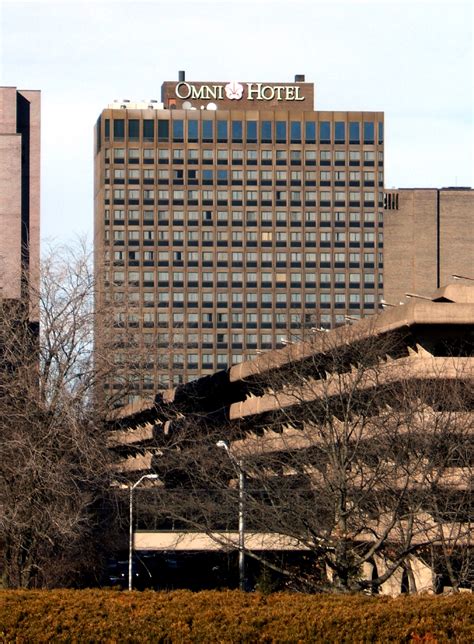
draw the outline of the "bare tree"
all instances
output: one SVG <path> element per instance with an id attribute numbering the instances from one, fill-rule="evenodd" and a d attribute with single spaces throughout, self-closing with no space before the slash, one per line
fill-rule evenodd
<path id="1" fill-rule="evenodd" d="M 27 304 L 0 301 L 0 537 L 3 583 L 11 587 L 49 586 L 75 583 L 86 568 L 94 575 L 93 545 L 99 542 L 106 518 L 102 513 L 107 497 L 109 478 L 109 458 L 103 438 L 103 420 L 115 403 L 112 397 L 96 396 L 97 389 L 114 365 L 94 354 L 94 282 L 90 254 L 85 243 L 79 242 L 72 245 L 49 247 L 42 258 L 40 290 L 31 296 L 38 304 L 40 319 L 39 336 L 32 328 Z"/>

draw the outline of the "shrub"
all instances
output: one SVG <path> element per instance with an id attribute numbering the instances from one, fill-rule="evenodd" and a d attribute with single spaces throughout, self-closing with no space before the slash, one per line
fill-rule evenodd
<path id="1" fill-rule="evenodd" d="M 393 598 L 383 597 L 310 595 L 281 593 L 266 595 L 257 593 L 247 594 L 238 591 L 193 593 L 189 591 L 159 592 L 122 592 L 103 590 L 59 590 L 55 591 L 0 591 L 0 633 L 2 642 L 203 642 L 374 642 L 378 641 L 409 642 L 474 642 L 474 628 L 472 618 L 473 598 L 467 594 L 446 597 L 418 596 Z"/>

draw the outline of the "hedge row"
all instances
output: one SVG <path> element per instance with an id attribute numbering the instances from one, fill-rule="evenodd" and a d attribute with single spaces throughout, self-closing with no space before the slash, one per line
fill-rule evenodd
<path id="1" fill-rule="evenodd" d="M 352 642 L 474 642 L 473 596 L 465 594 L 445 597 L 413 596 L 396 598 L 353 596 L 334 596 L 279 593 L 271 595 L 246 594 L 236 591 L 220 592 L 214 591 L 194 593 L 189 591 L 161 592 L 127 592 L 96 590 L 59 590 L 55 591 L 0 591 L 0 642 L 203 642 Z"/>

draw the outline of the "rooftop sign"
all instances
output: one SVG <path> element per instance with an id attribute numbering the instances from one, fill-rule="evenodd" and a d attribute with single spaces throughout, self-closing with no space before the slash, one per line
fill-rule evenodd
<path id="1" fill-rule="evenodd" d="M 219 83 L 211 82 L 194 82 L 180 81 L 178 82 L 164 82 L 162 88 L 162 99 L 165 107 L 174 108 L 198 108 L 207 107 L 209 102 L 214 102 L 214 109 L 249 109 L 259 107 L 314 110 L 313 103 L 314 87 L 312 83 L 302 83 L 283 84 L 255 82 L 246 82 L 232 81 Z"/>
<path id="2" fill-rule="evenodd" d="M 189 99 L 208 100 L 223 100 L 225 97 L 231 100 L 240 100 L 245 97 L 248 100 L 267 101 L 275 99 L 279 101 L 283 100 L 292 101 L 304 101 L 305 97 L 301 95 L 301 87 L 298 85 L 265 85 L 262 83 L 247 83 L 243 84 L 235 81 L 232 81 L 226 84 L 219 84 L 209 85 L 203 84 L 199 86 L 186 82 L 180 82 L 176 85 L 175 92 L 177 97 L 185 100 Z"/>

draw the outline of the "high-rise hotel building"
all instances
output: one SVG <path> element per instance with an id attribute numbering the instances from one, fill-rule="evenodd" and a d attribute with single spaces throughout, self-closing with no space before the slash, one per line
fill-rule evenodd
<path id="1" fill-rule="evenodd" d="M 95 133 L 95 240 L 99 306 L 109 307 L 114 319 L 108 340 L 119 374 L 126 352 L 146 355 L 146 374 L 137 378 L 137 393 L 142 394 L 201 376 L 296 339 L 316 328 L 328 328 L 345 322 L 346 316 L 357 317 L 375 313 L 382 292 L 383 202 L 383 112 L 314 111 L 314 86 L 298 75 L 293 83 L 227 82 L 187 82 L 182 71 L 178 81 L 163 83 L 161 102 L 132 103 L 126 100 L 109 105 L 98 118 Z M 119 382 L 106 384 L 118 388 Z"/>

